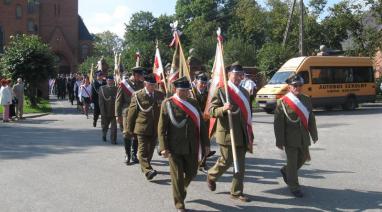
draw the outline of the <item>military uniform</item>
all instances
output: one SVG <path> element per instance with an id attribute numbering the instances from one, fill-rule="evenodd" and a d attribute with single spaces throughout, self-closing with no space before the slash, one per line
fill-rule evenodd
<path id="1" fill-rule="evenodd" d="M 131 145 L 133 148 L 133 156 L 136 157 L 138 146 L 136 139 L 129 137 L 126 130 L 128 126 L 127 122 L 128 108 L 130 104 L 131 98 L 133 96 L 131 96 L 125 91 L 124 90 L 121 83 L 120 84 L 117 93 L 116 102 L 115 113 L 117 117 L 121 117 L 124 119 L 122 120 L 123 124 L 122 127 L 120 127 L 123 132 L 124 138 L 124 144 L 126 156 L 126 162 L 128 163 L 130 159 L 131 155 Z M 126 79 L 127 82 L 131 87 L 135 91 L 142 89 L 144 87 L 143 82 L 139 81 L 134 81 Z M 133 158 L 137 161 L 139 159 Z M 133 141 L 131 140 L 134 139 Z"/>
<path id="2" fill-rule="evenodd" d="M 138 142 L 138 157 L 142 172 L 143 172 L 148 179 L 152 179 L 153 175 L 156 175 L 156 173 L 153 169 L 150 163 L 154 152 L 157 140 L 157 126 L 159 118 L 161 102 L 163 101 L 165 95 L 159 91 L 154 91 L 151 97 L 145 87 L 134 94 L 128 111 L 127 122 L 127 128 L 126 130 L 129 135 L 137 134 Z"/>
<path id="3" fill-rule="evenodd" d="M 223 106 L 226 99 L 224 89 L 219 88 L 215 93 L 211 101 L 210 114 L 213 117 L 217 118 L 216 132 L 215 133 L 216 141 L 219 145 L 221 155 L 215 165 L 208 170 L 208 179 L 212 181 L 216 182 L 221 175 L 230 167 L 233 161 L 230 130 L 228 118 L 228 113 L 223 111 Z M 231 189 L 231 195 L 235 196 L 239 196 L 243 194 L 243 183 L 245 171 L 245 155 L 247 150 L 248 140 L 247 130 L 239 107 L 235 103 L 234 101 L 230 100 L 230 104 L 232 105 L 232 119 L 234 124 L 233 127 L 238 164 L 238 173 L 235 173 L 233 177 Z M 249 96 L 246 90 L 240 87 L 239 88 L 249 100 Z"/>
<path id="4" fill-rule="evenodd" d="M 202 120 L 200 124 L 200 140 L 196 137 L 198 134 L 196 126 L 189 115 L 184 110 L 174 103 L 173 98 L 167 98 L 162 104 L 158 127 L 159 151 L 168 150 L 171 154 L 169 157 L 171 181 L 173 195 L 175 207 L 179 209 L 184 209 L 185 206 L 184 201 L 186 197 L 186 189 L 189 185 L 192 179 L 196 176 L 198 168 L 198 154 L 197 141 L 199 140 L 202 149 L 209 146 L 207 130 Z M 187 97 L 186 101 L 198 110 L 201 120 L 201 113 L 197 101 Z M 181 78 L 174 82 L 184 79 Z"/>
<path id="5" fill-rule="evenodd" d="M 308 148 L 311 144 L 309 134 L 314 142 L 318 140 L 318 135 L 316 125 L 315 117 L 312 111 L 312 107 L 310 98 L 303 94 L 298 94 L 296 96 L 309 112 L 308 127 L 305 127 L 296 113 L 292 108 L 281 99 L 278 100 L 274 116 L 274 129 L 276 140 L 276 145 L 279 147 L 285 147 L 285 151 L 287 156 L 287 165 L 282 168 L 281 172 L 292 193 L 296 196 L 295 193 L 293 193 L 300 190 L 297 172 L 305 162 L 309 155 Z M 301 197 L 303 195 L 298 194 L 297 196 Z"/>
<path id="6" fill-rule="evenodd" d="M 111 131 L 110 135 L 111 143 L 116 144 L 117 134 L 117 126 L 115 114 L 115 102 L 117 91 L 117 90 L 116 86 L 112 85 L 113 86 L 105 85 L 100 87 L 99 99 L 99 103 L 101 115 L 101 121 L 103 136 L 103 140 L 106 141 L 106 135 L 110 124 L 110 131 Z"/>
<path id="7" fill-rule="evenodd" d="M 94 105 L 93 116 L 93 127 L 96 127 L 96 124 L 98 120 L 100 114 L 99 101 L 99 90 L 101 86 L 106 85 L 106 82 L 103 80 L 97 81 L 99 80 L 95 79 L 92 84 L 92 101 Z M 96 73 L 99 74 L 101 73 Z"/>

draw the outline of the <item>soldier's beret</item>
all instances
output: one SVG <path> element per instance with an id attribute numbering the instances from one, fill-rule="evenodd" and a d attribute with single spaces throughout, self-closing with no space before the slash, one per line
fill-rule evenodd
<path id="1" fill-rule="evenodd" d="M 144 74 L 146 73 L 146 69 L 143 67 L 137 66 L 139 67 L 136 67 L 132 68 L 132 72 L 135 74 L 145 75 Z"/>
<path id="2" fill-rule="evenodd" d="M 182 77 L 178 79 L 173 82 L 175 88 L 177 88 L 190 89 L 191 87 L 191 85 L 188 79 L 186 78 L 188 77 Z"/>
<path id="3" fill-rule="evenodd" d="M 202 82 L 208 82 L 208 78 L 206 74 L 204 73 L 200 73 L 202 74 L 197 75 L 197 80 L 201 81 Z"/>
<path id="4" fill-rule="evenodd" d="M 110 75 L 108 77 L 107 75 L 107 80 L 114 80 L 114 77 Z"/>
<path id="5" fill-rule="evenodd" d="M 228 72 L 239 73 L 243 73 L 243 71 L 244 71 L 242 66 L 239 62 L 235 62 L 229 66 L 228 71 Z"/>
<path id="6" fill-rule="evenodd" d="M 144 81 L 150 83 L 155 84 L 153 83 L 157 83 L 156 79 L 154 75 L 155 74 L 149 74 L 144 76 Z"/>

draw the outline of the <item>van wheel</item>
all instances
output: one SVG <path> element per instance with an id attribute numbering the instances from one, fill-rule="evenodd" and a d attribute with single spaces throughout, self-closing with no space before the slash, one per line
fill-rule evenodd
<path id="1" fill-rule="evenodd" d="M 358 104 L 355 97 L 348 97 L 344 104 L 342 106 L 343 109 L 346 110 L 355 110 L 358 106 Z"/>
<path id="2" fill-rule="evenodd" d="M 274 113 L 274 109 L 266 108 L 264 108 L 264 111 L 269 114 L 273 114 Z"/>

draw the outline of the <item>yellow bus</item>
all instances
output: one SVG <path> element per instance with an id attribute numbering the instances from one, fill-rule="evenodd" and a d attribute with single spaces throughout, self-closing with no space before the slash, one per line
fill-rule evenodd
<path id="1" fill-rule="evenodd" d="M 369 102 L 374 102 L 376 97 L 375 81 L 374 77 L 373 64 L 371 59 L 367 57 L 324 56 L 311 56 L 307 57 L 299 57 L 290 59 L 278 70 L 267 84 L 257 92 L 256 101 L 260 107 L 264 109 L 267 113 L 272 113 L 275 107 L 277 100 L 287 93 L 287 85 L 285 81 L 293 72 L 303 77 L 305 83 L 302 88 L 303 93 L 311 97 L 312 101 L 313 107 L 323 107 L 328 109 L 340 105 L 345 110 L 352 110 L 358 107 L 358 103 Z"/>

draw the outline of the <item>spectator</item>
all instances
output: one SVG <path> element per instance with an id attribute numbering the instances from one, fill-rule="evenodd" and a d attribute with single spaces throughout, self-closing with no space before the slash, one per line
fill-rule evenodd
<path id="1" fill-rule="evenodd" d="M 17 84 L 13 86 L 13 93 L 15 97 L 14 98 L 14 102 L 16 106 L 16 117 L 19 119 L 23 119 L 23 115 L 24 97 L 24 86 L 23 82 L 21 78 L 18 78 L 17 80 Z"/>
<path id="2" fill-rule="evenodd" d="M 244 79 L 241 81 L 240 86 L 247 90 L 250 96 L 250 100 L 251 110 L 252 113 L 252 109 L 253 101 L 254 101 L 257 88 L 257 87 L 256 83 L 252 80 L 249 78 L 250 74 L 246 73 L 244 75 Z"/>
<path id="3" fill-rule="evenodd" d="M 9 107 L 11 103 L 12 99 L 12 95 L 10 89 L 8 89 L 8 81 L 5 79 L 3 79 L 2 81 L 1 79 L 0 97 L 0 103 L 3 107 L 3 122 L 8 122 L 10 121 L 9 114 Z"/>

